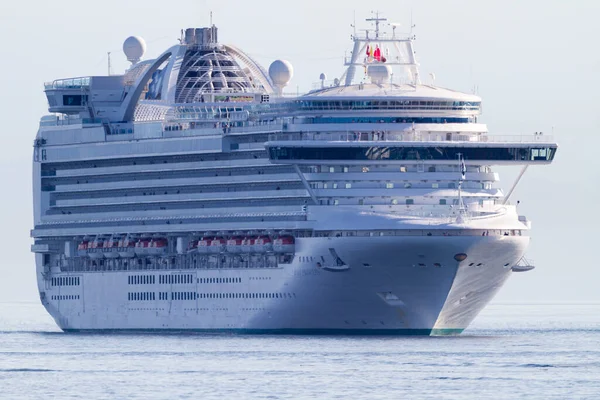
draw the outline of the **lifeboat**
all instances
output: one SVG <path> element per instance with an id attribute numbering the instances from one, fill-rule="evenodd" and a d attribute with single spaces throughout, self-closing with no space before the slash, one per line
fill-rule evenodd
<path id="1" fill-rule="evenodd" d="M 209 248 L 211 243 L 213 239 L 212 237 L 204 237 L 199 240 L 197 245 L 197 249 L 199 253 L 209 253 Z"/>
<path id="2" fill-rule="evenodd" d="M 118 241 L 118 252 L 121 257 L 128 258 L 133 258 L 135 255 L 136 241 L 127 235 L 126 237 L 122 238 Z"/>
<path id="3" fill-rule="evenodd" d="M 104 258 L 104 255 L 102 251 L 103 250 L 104 240 L 101 238 L 97 238 L 92 241 L 93 242 L 88 243 L 88 256 L 91 258 L 95 259 L 99 259 Z"/>
<path id="4" fill-rule="evenodd" d="M 228 239 L 226 244 L 226 248 L 228 252 L 233 253 L 241 253 L 242 251 L 242 246 L 244 238 L 240 236 L 235 236 Z"/>
<path id="5" fill-rule="evenodd" d="M 226 250 L 226 241 L 224 238 L 220 237 L 214 237 L 210 243 L 209 249 L 209 253 L 220 253 Z"/>
<path id="6" fill-rule="evenodd" d="M 186 253 L 193 253 L 198 251 L 198 246 L 199 240 L 191 240 L 188 244 L 186 251 Z"/>
<path id="7" fill-rule="evenodd" d="M 136 255 L 145 255 L 149 254 L 148 250 L 151 242 L 151 238 L 143 238 L 139 240 L 138 240 L 135 245 L 134 251 Z"/>
<path id="8" fill-rule="evenodd" d="M 248 236 L 243 239 L 242 244 L 242 252 L 247 253 L 252 253 L 254 250 L 254 245 L 256 237 L 250 236 Z"/>
<path id="9" fill-rule="evenodd" d="M 88 250 L 89 241 L 82 241 L 82 242 L 78 244 L 77 253 L 80 256 L 87 256 Z"/>
<path id="10" fill-rule="evenodd" d="M 161 255 L 167 253 L 168 247 L 168 240 L 165 238 L 157 238 L 151 240 L 148 246 L 148 254 L 157 255 Z"/>
<path id="11" fill-rule="evenodd" d="M 295 238 L 290 235 L 285 235 L 277 238 L 273 241 L 273 250 L 278 253 L 295 253 Z"/>
<path id="12" fill-rule="evenodd" d="M 272 241 L 270 237 L 265 235 L 261 235 L 255 239 L 253 248 L 255 252 L 260 253 L 268 252 L 272 250 L 273 246 Z"/>
<path id="13" fill-rule="evenodd" d="M 116 238 L 112 237 L 108 240 L 104 241 L 102 249 L 102 251 L 105 257 L 110 258 L 118 258 L 119 256 L 118 250 L 119 244 L 119 240 Z"/>

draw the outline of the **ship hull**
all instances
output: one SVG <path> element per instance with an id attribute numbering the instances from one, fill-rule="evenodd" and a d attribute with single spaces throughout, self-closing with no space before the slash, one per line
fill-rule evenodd
<path id="1" fill-rule="evenodd" d="M 79 285 L 55 286 L 42 274 L 41 259 L 38 255 L 38 282 L 43 304 L 61 329 L 68 332 L 182 332 L 231 332 L 249 334 L 322 334 L 423 335 L 458 334 L 470 324 L 477 314 L 491 299 L 510 275 L 510 269 L 524 254 L 529 238 L 524 236 L 446 236 L 418 237 L 417 236 L 298 238 L 296 254 L 291 264 L 280 265 L 276 268 L 254 268 L 115 271 L 53 274 L 53 277 L 79 277 Z M 465 260 L 457 261 L 454 256 L 461 253 L 468 254 Z M 178 275 L 186 278 L 166 279 L 159 276 Z M 146 276 L 142 284 L 140 279 L 134 281 L 130 276 Z"/>

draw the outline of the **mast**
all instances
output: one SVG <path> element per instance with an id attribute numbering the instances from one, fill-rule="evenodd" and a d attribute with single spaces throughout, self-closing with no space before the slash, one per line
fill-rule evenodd
<path id="1" fill-rule="evenodd" d="M 366 68 L 371 65 L 385 65 L 393 68 L 396 67 L 403 69 L 403 73 L 394 73 L 395 77 L 407 76 L 407 82 L 414 84 L 419 84 L 418 65 L 413 48 L 413 44 L 414 36 L 401 38 L 396 35 L 396 28 L 399 24 L 389 24 L 392 28 L 392 34 L 386 33 L 383 29 L 382 23 L 386 22 L 388 18 L 383 18 L 379 12 L 373 12 L 374 16 L 365 20 L 368 22 L 374 24 L 374 36 L 372 28 L 364 33 L 357 33 L 356 24 L 351 25 L 354 32 L 351 36 L 353 43 L 353 48 L 350 59 L 345 59 L 345 65 L 347 69 L 342 76 L 340 80 L 344 80 L 345 87 L 353 84 L 357 69 L 361 69 Z M 381 50 L 381 60 L 378 55 L 375 59 L 367 50 L 372 49 L 376 46 Z M 400 78 L 397 82 L 401 82 Z"/>
<path id="2" fill-rule="evenodd" d="M 379 39 L 379 32 L 380 34 L 379 26 L 380 22 L 384 22 L 387 21 L 387 18 L 380 18 L 379 15 L 379 11 L 378 11 L 376 12 L 375 13 L 375 18 L 369 18 L 365 20 L 368 22 L 374 22 L 375 24 L 375 38 L 378 39 Z"/>

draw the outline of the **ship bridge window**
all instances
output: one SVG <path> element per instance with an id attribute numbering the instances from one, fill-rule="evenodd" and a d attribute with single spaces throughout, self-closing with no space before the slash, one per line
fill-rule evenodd
<path id="1" fill-rule="evenodd" d="M 81 106 L 87 103 L 87 96 L 85 95 L 63 95 L 63 105 L 66 106 Z"/>

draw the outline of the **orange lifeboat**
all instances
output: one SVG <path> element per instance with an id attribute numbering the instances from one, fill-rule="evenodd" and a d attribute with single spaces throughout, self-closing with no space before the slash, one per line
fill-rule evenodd
<path id="1" fill-rule="evenodd" d="M 199 253 L 209 253 L 209 248 L 211 243 L 213 239 L 212 237 L 204 237 L 198 241 L 198 243 L 197 248 Z"/>
<path id="2" fill-rule="evenodd" d="M 295 253 L 295 238 L 290 235 L 285 235 L 279 237 L 274 240 L 273 245 L 273 250 L 278 253 Z"/>
<path id="3" fill-rule="evenodd" d="M 254 250 L 254 245 L 256 237 L 252 236 L 248 236 L 243 239 L 242 244 L 242 252 L 247 253 L 252 253 Z"/>
<path id="4" fill-rule="evenodd" d="M 244 238 L 240 236 L 234 236 L 227 240 L 226 247 L 227 251 L 233 253 L 241 253 L 242 251 L 242 246 Z"/>
<path id="5" fill-rule="evenodd" d="M 209 249 L 209 253 L 220 253 L 226 250 L 226 241 L 224 238 L 220 237 L 214 237 L 210 243 Z"/>
<path id="6" fill-rule="evenodd" d="M 79 256 L 86 256 L 88 251 L 88 249 L 89 241 L 84 241 L 78 244 L 78 246 L 77 251 Z"/>
<path id="7" fill-rule="evenodd" d="M 133 258 L 135 255 L 136 245 L 136 241 L 131 238 L 132 237 L 127 236 L 119 240 L 118 245 L 118 251 L 120 256 L 126 258 Z"/>
<path id="8" fill-rule="evenodd" d="M 104 255 L 102 251 L 103 250 L 104 240 L 100 238 L 96 238 L 96 239 L 89 243 L 88 246 L 88 254 L 90 258 L 97 259 L 104 258 Z"/>
<path id="9" fill-rule="evenodd" d="M 272 241 L 270 237 L 265 235 L 261 235 L 263 236 L 260 236 L 255 239 L 253 248 L 255 252 L 260 253 L 268 252 L 272 250 L 273 246 Z"/>
<path id="10" fill-rule="evenodd" d="M 108 240 L 104 241 L 102 249 L 103 252 L 105 257 L 110 258 L 118 258 L 119 256 L 118 250 L 119 244 L 119 240 L 113 237 Z"/>
<path id="11" fill-rule="evenodd" d="M 167 253 L 168 247 L 168 240 L 165 238 L 157 238 L 152 240 L 151 240 L 149 244 L 148 245 L 148 254 L 157 255 L 159 255 Z"/>
<path id="12" fill-rule="evenodd" d="M 139 240 L 138 240 L 135 245 L 134 251 L 136 255 L 147 255 L 151 241 L 151 239 L 147 238 L 143 238 Z"/>

